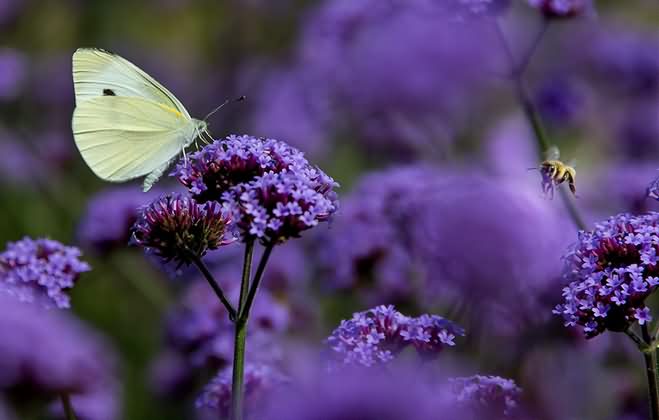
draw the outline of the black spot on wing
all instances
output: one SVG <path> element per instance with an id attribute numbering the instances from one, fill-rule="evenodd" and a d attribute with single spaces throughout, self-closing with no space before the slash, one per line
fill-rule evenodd
<path id="1" fill-rule="evenodd" d="M 111 89 L 103 89 L 103 95 L 106 96 L 116 96 L 115 92 Z"/>

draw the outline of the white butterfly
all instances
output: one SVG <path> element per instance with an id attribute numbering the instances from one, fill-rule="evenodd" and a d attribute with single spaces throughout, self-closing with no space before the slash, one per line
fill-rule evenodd
<path id="1" fill-rule="evenodd" d="M 198 137 L 207 132 L 207 122 L 192 118 L 178 99 L 164 87 L 146 73 L 124 58 L 102 50 L 83 48 L 73 53 L 73 76 L 76 105 L 72 121 L 74 140 L 84 160 L 97 176 L 110 182 L 120 182 L 144 176 L 143 190 L 147 192 L 182 151 Z"/>

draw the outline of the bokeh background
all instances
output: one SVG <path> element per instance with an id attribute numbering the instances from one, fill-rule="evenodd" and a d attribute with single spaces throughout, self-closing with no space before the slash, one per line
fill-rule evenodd
<path id="1" fill-rule="evenodd" d="M 194 271 L 163 266 L 128 244 L 128 231 L 138 208 L 155 195 L 141 193 L 139 183 L 112 185 L 95 178 L 78 155 L 69 126 L 74 104 L 70 57 L 77 47 L 99 47 L 115 52 L 137 64 L 176 94 L 192 115 L 200 118 L 226 99 L 246 95 L 247 101 L 228 105 L 209 119 L 215 138 L 235 133 L 272 137 L 293 144 L 340 183 L 341 209 L 332 222 L 275 250 L 254 323 L 262 336 L 250 340 L 253 354 L 262 347 L 280 361 L 294 347 L 320 346 L 340 320 L 378 304 L 391 303 L 407 314 L 436 313 L 460 323 L 469 333 L 444 359 L 458 370 L 511 377 L 523 388 L 528 404 L 548 419 L 646 419 L 645 387 L 640 358 L 625 336 L 607 335 L 586 341 L 550 313 L 560 300 L 562 255 L 576 238 L 576 229 L 558 194 L 551 200 L 542 196 L 538 166 L 538 147 L 514 93 L 508 58 L 495 28 L 499 24 L 515 57 L 523 57 L 547 22 L 540 11 L 522 0 L 514 0 L 496 16 L 473 17 L 461 11 L 460 2 L 444 0 L 446 11 L 436 14 L 419 11 L 415 2 L 371 0 L 238 0 L 52 1 L 0 0 L 0 243 L 28 236 L 51 238 L 81 247 L 93 270 L 83 275 L 73 292 L 73 313 L 101 335 L 113 361 L 107 411 L 92 419 L 180 419 L 194 416 L 194 399 L 204 382 L 226 363 L 232 336 L 209 290 Z M 552 142 L 559 146 L 565 161 L 576 161 L 578 198 L 574 202 L 588 224 L 622 211 L 639 212 L 658 208 L 644 196 L 659 167 L 659 3 L 655 0 L 598 1 L 591 10 L 572 18 L 551 20 L 525 71 L 526 86 Z M 208 255 L 208 260 L 223 286 L 230 290 L 237 283 L 241 250 L 231 246 Z M 24 419 L 49 418 L 42 399 L 11 396 L 5 396 Z M 179 189 L 171 178 L 158 182 L 154 194 Z"/>

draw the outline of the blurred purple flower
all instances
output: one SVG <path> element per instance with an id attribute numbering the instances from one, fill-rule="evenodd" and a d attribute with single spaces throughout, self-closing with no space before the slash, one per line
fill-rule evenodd
<path id="1" fill-rule="evenodd" d="M 458 23 L 443 15 L 445 1 L 370 1 L 332 0 L 322 2 L 312 14 L 303 29 L 299 47 L 298 66 L 311 73 L 316 81 L 326 87 L 339 127 L 349 124 L 355 127 L 358 137 L 370 151 L 392 150 L 402 152 L 396 156 L 403 157 L 412 153 L 426 152 L 429 147 L 436 147 L 438 141 L 445 143 L 452 139 L 453 133 L 475 105 L 473 101 L 489 84 L 492 75 L 498 69 L 500 57 L 488 24 L 470 20 Z M 448 9 L 475 7 L 475 2 L 452 2 Z"/>
<path id="2" fill-rule="evenodd" d="M 506 10 L 510 4 L 510 0 L 437 0 L 434 5 L 447 14 L 462 19 L 471 18 L 469 17 L 490 16 L 499 14 Z M 432 4 L 432 0 L 427 3 Z"/>
<path id="3" fill-rule="evenodd" d="M 290 70 L 276 70 L 266 76 L 259 89 L 255 103 L 256 108 L 252 114 L 250 127 L 255 132 L 269 135 L 283 140 L 295 147 L 303 149 L 312 156 L 322 156 L 328 151 L 328 134 L 332 129 L 328 127 L 331 116 L 327 95 L 322 89 L 323 84 L 315 83 L 307 73 L 298 67 Z"/>
<path id="4" fill-rule="evenodd" d="M 218 203 L 214 202 L 199 204 L 193 199 L 181 194 L 173 193 L 167 195 L 163 195 L 146 206 L 142 207 L 137 221 L 132 228 L 133 239 L 136 244 L 155 254 L 166 262 L 174 261 L 180 266 L 184 264 L 190 265 L 192 258 L 199 258 L 205 255 L 208 250 L 216 249 L 231 242 L 226 235 L 226 229 L 231 221 Z"/>
<path id="5" fill-rule="evenodd" d="M 496 376 L 487 376 L 475 375 L 470 377 L 452 378 L 453 391 L 458 402 L 463 405 L 478 418 L 487 418 L 496 412 L 495 418 L 517 418 L 516 414 L 519 410 L 519 402 L 521 394 L 521 388 L 518 387 L 513 380 L 503 378 Z"/>
<path id="6" fill-rule="evenodd" d="M 81 273 L 92 270 L 89 265 L 79 259 L 81 253 L 78 248 L 65 246 L 57 241 L 46 239 L 31 239 L 26 237 L 19 241 L 8 243 L 6 250 L 0 254 L 0 292 L 5 292 L 25 302 L 35 302 L 46 307 L 70 308 L 70 298 L 66 292 L 74 286 Z"/>
<path id="7" fill-rule="evenodd" d="M 20 94 L 27 77 L 27 65 L 25 57 L 17 51 L 7 48 L 0 48 L 0 101 L 10 101 L 16 99 Z M 0 21 L 2 17 L 2 11 L 0 11 Z M 3 7 L 0 4 L 0 9 Z"/>
<path id="8" fill-rule="evenodd" d="M 21 0 L 0 0 L 0 25 L 6 24 L 12 21 L 21 11 L 26 4 Z"/>
<path id="9" fill-rule="evenodd" d="M 24 142 L 9 131 L 5 130 L 0 127 L 0 171 L 1 179 L 5 182 L 20 184 L 26 184 L 38 180 L 43 179 L 45 172 L 43 166 Z"/>
<path id="10" fill-rule="evenodd" d="M 592 0 L 528 0 L 528 3 L 542 12 L 546 18 L 568 18 L 582 15 L 585 13 L 591 12 L 593 7 Z"/>
<path id="11" fill-rule="evenodd" d="M 594 231 L 580 232 L 578 241 L 565 256 L 566 262 L 565 278 L 571 283 L 563 289 L 564 303 L 557 305 L 553 312 L 565 319 L 565 326 L 581 325 L 587 338 L 591 338 L 607 330 L 616 331 L 624 331 L 635 322 L 642 324 L 652 319 L 644 302 L 659 284 L 659 268 L 657 264 L 656 253 L 659 248 L 659 213 L 652 212 L 643 215 L 635 216 L 624 213 L 612 217 L 607 221 L 596 225 Z"/>
<path id="12" fill-rule="evenodd" d="M 419 369 L 400 371 L 396 369 L 385 372 L 375 369 L 346 369 L 330 374 L 320 371 L 314 373 L 309 380 L 293 378 L 289 386 L 280 388 L 270 399 L 271 403 L 260 418 L 266 419 L 309 420 L 343 420 L 348 419 L 371 420 L 424 420 L 437 418 L 458 419 L 465 419 L 456 409 L 446 402 L 446 398 L 438 392 L 436 388 L 420 379 Z"/>
<path id="13" fill-rule="evenodd" d="M 27 389 L 31 390 L 27 397 L 32 398 L 42 395 L 53 397 L 62 393 L 70 394 L 80 420 L 116 420 L 118 416 L 118 385 L 114 377 L 114 359 L 107 342 L 66 313 L 58 311 L 46 311 L 34 305 L 22 303 L 5 296 L 0 296 L 0 345 L 0 391 Z"/>
<path id="14" fill-rule="evenodd" d="M 574 80 L 566 77 L 554 77 L 544 82 L 537 91 L 535 101 L 543 117 L 547 120 L 555 124 L 569 124 L 575 121 L 584 111 L 586 99 L 583 87 Z"/>
<path id="15" fill-rule="evenodd" d="M 455 175 L 445 181 L 445 186 L 432 197 L 425 197 L 426 205 L 420 206 L 414 222 L 410 224 L 412 243 L 416 244 L 420 261 L 427 261 L 427 272 L 432 274 L 425 293 L 432 292 L 445 302 L 453 295 L 452 300 L 465 302 L 474 321 L 481 323 L 483 318 L 489 319 L 483 326 L 489 331 L 519 331 L 520 326 L 545 319 L 538 309 L 545 294 L 554 289 L 560 277 L 560 255 L 567 243 L 572 227 L 567 219 L 551 207 L 551 202 L 542 198 L 537 190 L 531 190 L 515 183 L 474 174 Z"/>
<path id="16" fill-rule="evenodd" d="M 636 160 L 644 160 L 656 162 L 659 158 L 659 100 L 654 99 L 649 101 L 641 101 L 628 107 L 626 110 L 619 128 L 617 137 L 618 155 Z M 659 71 L 659 62 L 656 70 Z"/>
<path id="17" fill-rule="evenodd" d="M 339 185 L 318 168 L 312 166 L 300 151 L 276 140 L 245 136 L 231 136 L 207 146 L 189 157 L 189 164 L 180 163 L 173 174 L 187 187 L 197 200 L 204 202 L 215 200 L 220 202 L 232 215 L 235 228 L 244 241 L 258 239 L 264 244 L 272 242 L 278 243 L 299 236 L 302 232 L 328 219 L 337 208 L 336 193 L 332 190 Z"/>
<path id="18" fill-rule="evenodd" d="M 415 244 L 410 242 L 410 224 L 415 222 L 418 210 L 417 201 L 425 201 L 443 182 L 442 173 L 428 166 L 406 166 L 369 174 L 363 177 L 343 204 L 333 221 L 332 227 L 320 241 L 323 245 L 319 249 L 319 262 L 325 274 L 324 283 L 333 289 L 358 289 L 368 304 L 378 304 L 414 300 L 415 286 L 420 287 L 424 284 L 414 284 L 415 277 L 420 275 L 422 261 L 417 261 L 414 254 Z"/>
<path id="19" fill-rule="evenodd" d="M 622 29 L 614 27 L 605 27 L 597 26 L 596 30 L 586 33 L 582 36 L 587 40 L 590 46 L 584 53 L 583 48 L 575 52 L 585 59 L 587 67 L 594 77 L 602 83 L 602 89 L 610 89 L 615 95 L 624 94 L 645 97 L 653 97 L 659 90 L 659 55 L 655 53 L 659 47 L 659 37 L 654 33 L 635 32 L 628 29 Z M 621 96 L 617 96 L 618 101 Z"/>
<path id="20" fill-rule="evenodd" d="M 246 418 L 260 418 L 253 415 L 263 407 L 274 388 L 280 387 L 289 381 L 288 377 L 271 365 L 247 363 L 245 367 L 244 378 L 244 395 L 246 411 Z M 228 366 L 220 371 L 205 387 L 202 393 L 196 400 L 196 406 L 201 412 L 201 419 L 229 418 L 232 394 L 232 367 Z"/>
<path id="21" fill-rule="evenodd" d="M 268 265 L 263 277 L 261 285 L 273 293 L 278 295 L 295 293 L 298 288 L 305 289 L 303 284 L 308 277 L 310 267 L 304 248 L 296 241 L 290 241 L 279 246 L 273 252 L 275 256 L 268 261 Z M 218 251 L 210 252 L 203 260 L 220 282 L 230 284 L 239 282 L 242 270 L 242 256 L 245 248 L 239 243 L 235 243 Z M 263 250 L 260 246 L 254 250 L 254 260 L 259 261 Z"/>
<path id="22" fill-rule="evenodd" d="M 421 356 L 433 357 L 440 353 L 444 348 L 454 346 L 456 336 L 464 336 L 464 330 L 448 320 L 436 315 L 429 315 L 425 314 L 415 318 L 406 316 L 395 310 L 393 306 L 387 306 L 383 305 L 363 312 L 356 312 L 351 319 L 342 321 L 327 339 L 328 346 L 335 352 L 334 356 L 338 359 L 339 365 L 360 365 L 368 367 L 377 364 L 390 362 L 407 346 L 413 346 Z"/>
<path id="23" fill-rule="evenodd" d="M 648 196 L 648 187 L 651 181 L 659 176 L 658 165 L 652 162 L 614 161 L 606 164 L 599 171 L 582 176 L 580 197 L 593 208 L 602 214 L 607 215 L 622 212 L 637 214 L 645 213 L 649 210 L 659 210 L 659 204 Z"/>
<path id="24" fill-rule="evenodd" d="M 132 186 L 126 187 L 117 187 L 104 190 L 96 194 L 89 200 L 85 212 L 80 221 L 78 228 L 78 237 L 81 244 L 92 249 L 101 254 L 106 253 L 116 248 L 126 246 L 130 238 L 130 229 L 137 220 L 140 208 L 155 198 L 159 196 L 158 192 L 151 190 L 146 194 Z"/>
<path id="25" fill-rule="evenodd" d="M 169 348 L 183 355 L 193 370 L 207 366 L 217 368 L 223 367 L 232 360 L 234 340 L 234 325 L 230 320 L 225 308 L 213 294 L 209 293 L 207 284 L 203 282 L 194 282 L 186 292 L 181 303 L 169 314 L 166 327 Z M 264 289 L 256 297 L 250 316 L 250 328 L 247 339 L 248 348 L 247 359 L 253 361 L 268 361 L 279 358 L 278 349 L 273 343 L 273 337 L 286 331 L 289 325 L 289 310 Z M 237 302 L 239 291 L 238 280 L 218 279 L 225 292 L 231 301 Z"/>

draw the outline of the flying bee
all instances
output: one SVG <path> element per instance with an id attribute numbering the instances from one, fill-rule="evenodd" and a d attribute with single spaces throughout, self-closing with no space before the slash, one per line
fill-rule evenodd
<path id="1" fill-rule="evenodd" d="M 572 194 L 576 196 L 576 189 L 575 185 L 576 175 L 576 171 L 572 165 L 567 165 L 560 160 L 560 154 L 559 149 L 555 146 L 551 146 L 546 153 L 546 160 L 542 161 L 537 169 L 539 170 L 542 176 L 542 191 L 551 198 L 553 198 L 554 188 L 564 182 L 566 181 Z"/>

